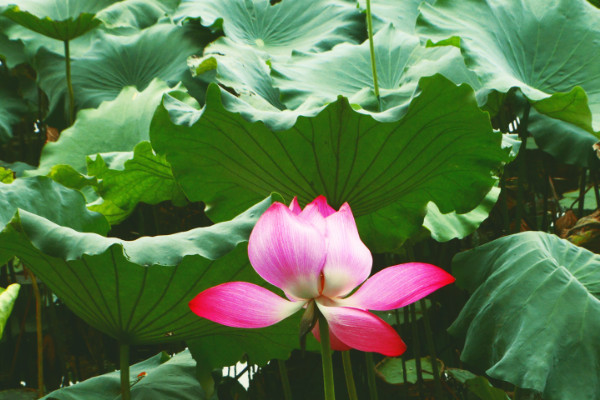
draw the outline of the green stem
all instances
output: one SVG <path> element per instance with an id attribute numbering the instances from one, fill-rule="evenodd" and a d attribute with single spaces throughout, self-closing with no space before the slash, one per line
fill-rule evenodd
<path id="1" fill-rule="evenodd" d="M 414 353 L 416 367 L 417 377 L 417 381 L 419 392 L 419 399 L 424 400 L 424 387 L 423 374 L 421 362 L 420 347 L 417 321 L 415 308 L 414 303 L 408 306 L 410 314 L 411 319 L 412 337 L 414 349 L 413 351 Z"/>
<path id="2" fill-rule="evenodd" d="M 39 397 L 44 397 L 44 383 L 43 360 L 43 330 L 41 317 L 42 307 L 41 299 L 41 295 L 37 281 L 35 276 L 32 271 L 29 271 L 32 282 L 33 289 L 35 298 L 36 308 L 36 327 L 37 349 L 37 361 L 38 383 L 38 393 Z"/>
<path id="3" fill-rule="evenodd" d="M 378 400 L 378 395 L 375 374 L 375 367 L 372 353 L 368 352 L 365 352 L 365 355 L 367 367 L 367 376 L 370 396 L 370 400 Z"/>
<path id="4" fill-rule="evenodd" d="M 64 43 L 65 60 L 66 66 L 66 75 L 67 85 L 69 100 L 69 113 L 68 115 L 69 125 L 72 125 L 74 121 L 75 115 L 74 108 L 75 110 L 74 101 L 74 94 L 71 77 L 71 62 L 70 55 L 69 40 L 65 40 Z"/>
<path id="5" fill-rule="evenodd" d="M 421 299 L 419 303 L 422 311 L 425 330 L 425 335 L 431 358 L 432 370 L 434 377 L 434 387 L 436 398 L 443 399 L 443 392 L 440 373 L 438 367 L 436 350 L 435 349 L 435 344 L 433 338 L 433 333 L 425 300 Z"/>
<path id="6" fill-rule="evenodd" d="M 342 351 L 342 357 L 347 389 L 348 391 L 348 395 L 350 400 L 358 400 L 352 368 L 351 362 L 350 351 Z"/>
<path id="7" fill-rule="evenodd" d="M 578 215 L 576 215 L 580 218 L 583 217 L 585 200 L 586 188 L 586 169 L 582 167 L 582 171 L 579 184 L 580 186 L 578 210 Z"/>
<path id="8" fill-rule="evenodd" d="M 375 95 L 381 109 L 381 104 L 379 90 L 377 74 L 376 67 L 375 54 L 374 47 L 373 34 L 372 19 L 371 8 L 371 4 L 370 0 L 366 0 L 366 15 L 368 32 L 370 51 L 371 64 L 373 77 L 374 89 Z"/>
<path id="9" fill-rule="evenodd" d="M 284 397 L 285 400 L 292 400 L 292 393 L 285 361 L 277 359 L 283 389 Z"/>
<path id="10" fill-rule="evenodd" d="M 528 123 L 530 108 L 530 103 L 527 102 L 521 119 L 518 128 L 518 133 L 522 143 L 521 144 L 517 158 L 518 166 L 517 193 L 516 218 L 514 232 L 517 233 L 521 231 L 521 219 L 527 219 L 525 208 L 525 202 L 524 195 L 526 180 L 527 164 L 526 155 L 527 151 Z"/>
<path id="11" fill-rule="evenodd" d="M 335 400 L 334 382 L 333 373 L 332 355 L 330 343 L 329 330 L 327 321 L 323 315 L 320 312 L 318 318 L 319 322 L 319 326 L 323 371 L 325 400 Z"/>
<path id="12" fill-rule="evenodd" d="M 120 343 L 120 368 L 121 390 L 121 394 L 122 400 L 131 400 L 130 385 L 129 357 L 129 345 Z"/>

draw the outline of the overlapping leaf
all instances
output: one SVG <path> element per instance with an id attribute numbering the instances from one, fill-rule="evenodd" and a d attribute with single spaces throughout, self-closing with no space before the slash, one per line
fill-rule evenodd
<path id="1" fill-rule="evenodd" d="M 100 234 L 106 234 L 109 228 L 107 222 L 100 214 L 88 211 L 85 206 L 85 200 L 79 192 L 67 188 L 46 177 L 39 177 L 19 178 L 8 184 L 0 182 L 0 230 L 4 229 L 19 208 L 42 217 L 59 225 L 71 228 L 77 231 L 86 232 L 92 232 Z"/>
<path id="2" fill-rule="evenodd" d="M 460 1 L 440 0 L 433 5 L 423 4 L 417 24 L 417 32 L 438 42 L 454 36 L 460 38 L 460 46 L 467 64 L 481 78 L 486 90 L 505 93 L 514 87 L 519 88 L 539 112 L 573 124 L 590 132 L 598 131 L 600 127 L 600 82 L 594 78 L 600 74 L 600 11 L 583 0 L 556 0 L 551 2 L 536 0 L 525 2 L 518 0 L 474 0 Z"/>
<path id="3" fill-rule="evenodd" d="M 171 357 L 164 352 L 156 355 L 144 361 L 135 364 L 130 367 L 130 373 L 133 378 L 131 384 L 131 395 L 133 399 L 156 398 L 175 398 L 185 400 L 209 400 L 196 377 L 196 362 L 191 358 L 190 351 L 186 350 Z M 57 390 L 42 398 L 46 400 L 79 400 L 85 398 L 93 398 L 97 400 L 113 400 L 121 395 L 121 384 L 119 371 L 115 371 L 86 380 L 75 385 Z"/>
<path id="4" fill-rule="evenodd" d="M 360 45 L 342 44 L 328 52 L 296 55 L 286 62 L 273 62 L 274 85 L 282 92 L 282 100 L 289 109 L 296 109 L 309 99 L 319 98 L 321 104 L 326 104 L 335 100 L 339 94 L 348 97 L 350 102 L 357 104 L 370 111 L 379 111 L 380 106 L 374 95 L 369 43 L 366 41 Z M 449 47 L 435 48 L 427 48 L 421 45 L 418 37 L 408 34 L 388 25 L 375 35 L 374 40 L 378 81 L 381 92 L 381 111 L 393 109 L 405 109 L 412 99 L 420 78 L 440 73 L 456 83 L 467 83 L 476 88 L 479 84 L 477 77 L 467 69 L 457 49 Z M 398 113 L 394 112 L 388 119 L 398 119 Z"/>
<path id="5" fill-rule="evenodd" d="M 133 86 L 142 91 L 155 79 L 160 79 L 172 86 L 181 81 L 189 73 L 186 63 L 187 57 L 202 51 L 204 43 L 191 40 L 186 28 L 165 23 L 152 26 L 133 35 L 119 36 L 102 32 L 98 33 L 97 38 L 92 44 L 91 50 L 81 56 L 72 58 L 72 78 L 75 100 L 78 109 L 98 107 L 102 101 L 114 100 L 124 87 Z M 49 95 L 50 107 L 54 108 L 66 94 L 64 58 L 42 48 L 37 57 L 37 69 L 40 87 Z"/>
<path id="6" fill-rule="evenodd" d="M 3 0 L 0 6 L 7 4 L 13 4 L 2 13 L 9 18 L 31 30 L 51 38 L 63 41 L 70 40 L 82 35 L 98 26 L 101 22 L 95 18 L 95 13 L 113 3 L 114 0 L 87 1 L 83 0 L 17 0 Z"/>
<path id="7" fill-rule="evenodd" d="M 341 42 L 356 42 L 364 37 L 364 18 L 353 4 L 332 0 L 306 0 L 301 2 L 285 0 L 272 5 L 269 0 L 215 0 L 205 1 L 183 0 L 174 18 L 200 18 L 203 25 L 208 26 L 219 25 L 218 23 L 222 18 L 222 27 L 226 37 L 218 42 L 232 47 L 249 46 L 259 53 L 267 55 L 288 56 L 294 51 L 319 51 L 326 50 Z"/>
<path id="8" fill-rule="evenodd" d="M 292 129 L 280 133 L 273 132 L 260 123 L 250 123 L 223 108 L 220 92 L 216 86 L 210 86 L 204 110 L 188 106 L 173 97 L 167 97 L 157 111 L 151 127 L 152 144 L 159 154 L 165 154 L 177 180 L 190 201 L 205 201 L 210 216 L 216 220 L 226 219 L 274 190 L 288 198 L 296 196 L 304 204 L 322 193 L 335 208 L 347 200 L 352 207 L 363 235 L 376 249 L 395 248 L 411 233 L 421 226 L 427 202 L 434 201 L 442 212 L 466 212 L 476 207 L 493 184 L 491 173 L 506 157 L 500 146 L 500 135 L 492 132 L 488 117 L 478 109 L 472 91 L 466 86 L 457 86 L 440 76 L 420 80 L 421 92 L 412 102 L 403 119 L 393 123 L 382 123 L 353 110 L 344 97 L 330 105 L 313 118 L 300 118 Z"/>
<path id="9" fill-rule="evenodd" d="M 138 30 L 147 28 L 153 25 L 166 15 L 171 14 L 179 4 L 179 0 L 127 0 L 125 1 L 118 1 L 99 12 L 97 18 L 102 21 L 105 27 L 113 32 L 118 31 L 124 33 L 134 33 Z"/>
<path id="10" fill-rule="evenodd" d="M 426 228 L 431 232 L 431 237 L 439 242 L 445 242 L 457 238 L 461 239 L 466 237 L 475 231 L 484 220 L 488 218 L 489 214 L 496 203 L 501 190 L 497 187 L 493 187 L 480 204 L 474 209 L 468 213 L 460 214 L 454 212 L 442 214 L 433 202 L 428 203 L 427 208 L 427 213 L 423 225 Z"/>
<path id="11" fill-rule="evenodd" d="M 131 152 L 138 143 L 149 139 L 149 127 L 152 116 L 161 99 L 163 93 L 168 90 L 168 86 L 160 80 L 155 80 L 149 84 L 145 90 L 140 92 L 135 87 L 126 87 L 114 101 L 103 102 L 97 110 L 84 110 L 78 114 L 78 118 L 72 127 L 62 132 L 59 141 L 45 145 L 41 157 L 39 168 L 36 173 L 47 174 L 54 165 L 63 164 L 69 165 L 82 174 L 86 172 L 86 156 L 99 153 L 122 152 Z"/>
<path id="12" fill-rule="evenodd" d="M 121 222 L 134 210 L 136 205 L 141 202 L 148 204 L 157 204 L 164 201 L 170 201 L 179 206 L 186 204 L 187 200 L 172 175 L 170 166 L 162 156 L 154 154 L 149 142 L 141 142 L 135 148 L 132 155 L 117 152 L 117 156 L 124 156 L 127 160 L 123 163 L 118 159 L 115 166 L 106 163 L 109 157 L 99 156 L 88 162 L 88 174 L 98 180 L 95 186 L 96 191 L 102 198 L 100 204 L 91 204 L 90 209 L 101 213 L 107 217 L 109 223 L 113 224 Z"/>
<path id="13" fill-rule="evenodd" d="M 26 112 L 27 108 L 22 98 L 13 90 L 0 83 L 0 143 L 6 141 L 12 137 L 13 125 L 17 123 L 20 119 L 20 115 Z M 0 75 L 0 79 L 8 79 L 8 77 L 3 74 Z"/>
<path id="14" fill-rule="evenodd" d="M 593 146 L 600 139 L 584 129 L 557 119 L 550 118 L 534 109 L 531 109 L 528 122 L 528 130 L 534 138 L 538 147 L 562 162 L 566 164 L 575 165 L 586 168 L 598 168 L 599 161 Z"/>
<path id="15" fill-rule="evenodd" d="M 231 49 L 226 47 L 213 45 L 206 49 L 204 58 L 190 58 L 189 63 L 196 78 L 208 83 L 214 82 L 228 89 L 222 91 L 222 102 L 228 110 L 235 113 L 239 113 L 248 121 L 262 121 L 270 128 L 277 131 L 291 128 L 295 123 L 299 115 L 314 116 L 323 108 L 323 103 L 319 98 L 312 102 L 307 101 L 297 108 L 292 110 L 287 108 L 280 100 L 280 90 L 274 86 L 270 73 L 270 68 L 267 64 L 254 50 L 246 48 Z"/>
<path id="16" fill-rule="evenodd" d="M 12 40 L 4 33 L 5 29 L 6 21 L 0 19 L 0 58 L 5 65 L 10 69 L 28 60 L 23 43 L 19 40 Z"/>
<path id="17" fill-rule="evenodd" d="M 239 280 L 265 284 L 249 265 L 246 245 L 240 243 L 246 241 L 257 219 L 272 202 L 270 197 L 231 221 L 166 236 L 146 237 L 130 242 L 114 238 L 105 238 L 94 234 L 80 233 L 69 228 L 61 227 L 37 215 L 22 210 L 1 233 L 0 256 L 14 254 L 54 291 L 74 312 L 91 325 L 124 343 L 139 344 L 178 340 L 209 338 L 213 335 L 247 335 L 265 339 L 264 349 L 271 339 L 277 344 L 269 355 L 274 357 L 284 351 L 288 352 L 297 345 L 297 329 L 293 327 L 297 321 L 291 320 L 267 329 L 242 331 L 222 326 L 198 317 L 189 310 L 187 303 L 200 291 L 226 281 Z M 289 335 L 282 334 L 282 330 L 289 330 Z"/>
<path id="18" fill-rule="evenodd" d="M 0 340 L 2 337 L 4 328 L 9 317 L 12 311 L 13 307 L 18 295 L 20 288 L 19 284 L 14 283 L 10 285 L 5 289 L 0 287 Z"/>
<path id="19" fill-rule="evenodd" d="M 572 398 L 598 399 L 600 384 L 596 366 L 600 363 L 600 351 L 597 345 L 598 333 L 600 329 L 600 256 L 552 235 L 538 232 L 528 232 L 502 238 L 475 249 L 457 255 L 453 261 L 453 274 L 457 279 L 457 284 L 472 292 L 472 296 L 450 329 L 451 333 L 466 338 L 461 359 L 494 378 L 541 392 L 544 399 L 554 400 Z"/>
<path id="20" fill-rule="evenodd" d="M 433 3 L 433 0 L 406 0 L 402 1 L 390 0 L 377 0 L 371 2 L 371 9 L 374 29 L 376 32 L 391 22 L 396 28 L 404 32 L 410 33 L 414 33 L 416 21 L 419 11 L 420 4 L 424 2 Z M 366 12 L 366 0 L 359 0 L 358 3 L 360 8 Z"/>

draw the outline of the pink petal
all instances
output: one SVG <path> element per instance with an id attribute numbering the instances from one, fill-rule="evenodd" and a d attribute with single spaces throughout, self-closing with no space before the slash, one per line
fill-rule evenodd
<path id="1" fill-rule="evenodd" d="M 338 301 L 343 306 L 374 310 L 388 310 L 403 307 L 425 297 L 436 290 L 455 281 L 455 278 L 440 268 L 430 264 L 420 263 L 407 263 L 386 268 L 371 277 L 353 294 L 349 297 Z"/>
<path id="2" fill-rule="evenodd" d="M 303 215 L 315 213 L 320 214 L 324 218 L 328 217 L 336 212 L 332 207 L 328 205 L 326 197 L 322 195 L 320 195 L 311 202 L 312 203 L 307 204 L 303 211 Z"/>
<path id="3" fill-rule="evenodd" d="M 199 316 L 220 324 L 232 327 L 245 328 L 259 328 L 272 325 L 286 318 L 302 308 L 305 302 L 291 302 L 284 299 L 264 288 L 247 282 L 229 282 L 208 289 L 202 292 L 189 302 L 190 309 Z"/>
<path id="4" fill-rule="evenodd" d="M 320 276 L 325 259 L 326 249 L 325 238 L 312 224 L 302 219 L 286 206 L 280 203 L 274 203 L 259 219 L 250 236 L 248 250 L 250 262 L 259 275 L 268 282 L 280 288 L 295 298 L 310 299 L 319 295 Z"/>
<path id="5" fill-rule="evenodd" d="M 293 214 L 298 215 L 300 214 L 302 210 L 297 200 L 297 196 L 296 198 L 295 196 L 290 204 L 289 208 L 292 212 Z"/>
<path id="6" fill-rule="evenodd" d="M 316 198 L 303 209 L 299 216 L 305 221 L 310 223 L 321 232 L 322 236 L 326 234 L 326 224 L 325 219 L 326 217 L 335 213 L 335 210 L 327 204 L 327 199 L 323 196 L 319 196 Z"/>
<path id="7" fill-rule="evenodd" d="M 327 254 L 325 264 L 323 268 L 324 280 L 324 288 L 322 294 L 329 297 L 334 297 L 346 295 L 365 280 L 370 275 L 372 264 L 372 254 L 360 239 L 351 209 L 347 203 L 344 203 L 338 212 L 333 214 L 326 218 L 327 238 Z"/>
<path id="8" fill-rule="evenodd" d="M 337 338 L 330 330 L 330 346 L 332 350 L 341 351 L 346 351 L 351 349 L 352 348 L 346 345 Z M 320 342 L 320 338 L 319 323 L 317 322 L 315 326 L 312 331 L 312 332 L 316 339 Z"/>
<path id="9" fill-rule="evenodd" d="M 376 352 L 388 356 L 397 356 L 401 354 L 406 350 L 406 346 L 395 330 L 380 318 L 366 311 L 353 308 L 343 307 L 328 307 L 321 304 L 317 303 L 320 310 L 329 323 L 330 332 L 340 341 L 344 344 L 358 350 L 368 352 Z"/>

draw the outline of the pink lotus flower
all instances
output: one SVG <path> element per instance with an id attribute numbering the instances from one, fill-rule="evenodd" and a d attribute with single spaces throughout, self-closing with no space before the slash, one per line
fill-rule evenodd
<path id="1" fill-rule="evenodd" d="M 350 207 L 346 202 L 337 212 L 329 206 L 324 196 L 319 196 L 302 210 L 295 198 L 289 207 L 275 202 L 260 218 L 250 236 L 248 249 L 250 262 L 258 274 L 268 282 L 282 289 L 289 301 L 262 287 L 246 282 L 229 282 L 204 290 L 189 303 L 191 310 L 198 315 L 223 325 L 242 328 L 259 328 L 273 325 L 314 302 L 329 325 L 332 350 L 348 350 L 352 348 L 369 352 L 376 352 L 389 356 L 397 356 L 405 351 L 406 346 L 394 329 L 381 319 L 366 310 L 389 310 L 403 307 L 420 299 L 455 280 L 449 273 L 433 265 L 421 263 L 407 263 L 386 268 L 368 279 L 372 265 L 372 255 L 360 239 Z M 317 325 L 312 331 L 319 340 L 319 330 Z M 362 287 L 348 296 L 362 282 Z"/>

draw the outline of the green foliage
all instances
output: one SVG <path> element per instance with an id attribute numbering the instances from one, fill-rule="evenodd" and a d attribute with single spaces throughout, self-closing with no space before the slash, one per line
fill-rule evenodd
<path id="1" fill-rule="evenodd" d="M 600 383 L 596 367 L 600 361 L 600 352 L 597 345 L 597 333 L 600 328 L 600 256 L 552 235 L 539 232 L 528 232 L 498 239 L 483 246 L 458 254 L 453 261 L 453 273 L 459 285 L 473 294 L 450 329 L 450 333 L 465 338 L 465 345 L 460 357 L 463 361 L 493 378 L 510 382 L 522 388 L 532 389 L 542 393 L 543 398 L 549 400 L 571 398 L 597 398 Z"/>
<path id="2" fill-rule="evenodd" d="M 445 242 L 457 238 L 462 239 L 473 233 L 488 216 L 490 212 L 496 203 L 501 190 L 496 187 L 492 187 L 479 206 L 467 213 L 461 214 L 451 212 L 443 215 L 433 201 L 427 204 L 427 213 L 423 225 L 426 228 L 431 232 L 431 237 L 439 242 Z"/>
<path id="3" fill-rule="evenodd" d="M 85 206 L 85 202 L 82 194 L 75 190 L 68 189 L 46 177 L 19 178 L 9 184 L 0 182 L 0 230 L 4 229 L 18 209 L 31 213 L 54 223 L 82 232 L 92 232 L 100 234 L 106 234 L 109 228 L 107 222 L 100 214 L 88 211 Z M 2 246 L 8 246 L 8 243 L 3 243 Z"/>
<path id="4" fill-rule="evenodd" d="M 130 367 L 131 381 L 131 398 L 135 400 L 167 398 L 187 400 L 209 400 L 196 378 L 196 363 L 192 358 L 188 350 L 171 356 L 163 352 Z M 104 375 L 98 376 L 65 388 L 53 392 L 41 399 L 45 400 L 77 400 L 84 399 L 113 400 L 120 395 L 120 383 L 119 370 Z"/>
<path id="5" fill-rule="evenodd" d="M 478 399 L 483 400 L 511 400 L 503 390 L 493 387 L 485 377 L 477 376 L 470 372 L 465 370 L 455 369 L 449 369 L 445 371 L 454 379 L 466 386 L 467 390 L 471 393 L 477 396 Z"/>
<path id="6" fill-rule="evenodd" d="M 477 87 L 479 83 L 476 75 L 466 68 L 458 49 L 450 47 L 428 48 L 421 45 L 418 37 L 405 33 L 390 24 L 380 30 L 374 37 L 378 81 L 381 92 L 381 105 L 374 96 L 369 44 L 367 40 L 359 45 L 347 43 L 336 46 L 333 50 L 316 54 L 298 54 L 285 62 L 272 61 L 274 84 L 281 90 L 283 103 L 290 109 L 298 108 L 309 99 L 319 98 L 319 104 L 326 104 L 335 100 L 338 95 L 346 96 L 351 104 L 357 104 L 370 111 L 389 111 L 378 119 L 395 120 L 400 117 L 414 96 L 420 78 L 440 73 L 456 83 L 467 83 L 473 87 Z M 335 79 L 331 79 L 331 71 L 338 71 Z"/>
<path id="7" fill-rule="evenodd" d="M 179 186 L 175 181 L 172 175 L 170 166 L 163 156 L 156 155 L 152 150 L 149 142 L 140 142 L 135 148 L 131 157 L 126 153 L 118 153 L 114 163 L 106 164 L 111 157 L 104 158 L 99 154 L 95 160 L 88 160 L 88 174 L 97 179 L 95 187 L 97 193 L 102 198 L 101 203 L 94 203 L 89 209 L 102 213 L 112 225 L 121 222 L 134 210 L 137 203 L 155 204 L 169 200 L 177 206 L 185 205 L 187 201 Z M 125 157 L 126 161 L 122 162 Z"/>
<path id="8" fill-rule="evenodd" d="M 74 125 L 70 128 L 62 132 L 60 139 L 54 143 L 48 143 L 44 148 L 42 153 L 39 167 L 36 173 L 41 174 L 47 174 L 53 166 L 64 164 L 69 165 L 82 174 L 86 172 L 86 156 L 91 155 L 116 152 L 131 152 L 138 143 L 149 139 L 149 128 L 152 116 L 161 99 L 163 93 L 168 90 L 168 86 L 160 80 L 155 80 L 142 92 L 133 87 L 124 88 L 116 99 L 105 102 L 96 109 L 81 111 Z"/>
<path id="9" fill-rule="evenodd" d="M 416 360 L 412 359 L 403 361 L 401 358 L 386 358 L 376 366 L 376 372 L 385 382 L 397 385 L 404 384 L 404 369 L 406 366 L 406 383 L 411 384 L 416 384 L 418 379 L 416 364 Z M 422 366 L 424 380 L 434 380 L 434 375 L 430 372 L 433 370 L 432 365 L 432 360 L 428 357 L 420 358 L 420 362 Z M 442 366 L 438 360 L 438 370 L 441 370 Z"/>
<path id="10" fill-rule="evenodd" d="M 382 251 L 396 248 L 421 226 L 427 202 L 434 201 L 442 212 L 466 212 L 476 207 L 492 185 L 491 170 L 498 167 L 506 157 L 500 146 L 500 137 L 492 132 L 486 116 L 477 107 L 471 90 L 465 86 L 458 87 L 438 76 L 420 81 L 421 91 L 399 122 L 383 123 L 353 110 L 345 99 L 341 98 L 313 118 L 299 118 L 293 129 L 282 132 L 272 132 L 260 123 L 252 124 L 226 110 L 221 102 L 219 90 L 213 86 L 207 94 L 207 106 L 202 110 L 191 107 L 172 97 L 166 97 L 153 119 L 151 137 L 153 146 L 160 154 L 164 154 L 185 194 L 192 201 L 203 201 L 208 205 L 207 213 L 216 220 L 226 219 L 274 190 L 289 199 L 296 195 L 302 204 L 321 194 L 326 195 L 331 205 L 338 208 L 345 200 L 351 205 L 363 237 L 375 250 Z M 433 117 L 439 122 L 433 126 L 428 123 Z"/>
<path id="11" fill-rule="evenodd" d="M 183 340 L 229 330 L 190 314 L 187 304 L 201 290 L 235 277 L 257 281 L 258 277 L 249 266 L 245 246 L 235 246 L 247 240 L 255 221 L 271 203 L 270 197 L 231 221 L 207 227 L 165 236 L 146 237 L 130 242 L 114 238 L 104 238 L 94 234 L 82 233 L 55 224 L 44 218 L 22 210 L 2 233 L 4 246 L 0 249 L 0 255 L 16 255 L 27 265 L 71 308 L 91 325 L 123 342 L 132 344 L 153 343 L 169 340 Z M 222 257 L 231 252 L 227 259 Z"/>
<path id="12" fill-rule="evenodd" d="M 149 374 L 131 387 L 134 398 L 206 397 L 195 377 L 206 383 L 213 369 L 245 359 L 263 366 L 243 395 L 281 398 L 269 359 L 286 359 L 298 345 L 298 314 L 264 330 L 234 329 L 214 324 L 191 313 L 186 303 L 201 290 L 226 281 L 241 280 L 266 285 L 249 265 L 246 242 L 255 221 L 274 198 L 258 203 L 273 192 L 305 204 L 323 193 L 334 207 L 350 202 L 362 237 L 373 252 L 397 252 L 375 257 L 375 269 L 404 258 L 443 265 L 456 251 L 519 229 L 550 229 L 561 208 L 579 197 L 578 185 L 587 190 L 584 210 L 596 205 L 592 184 L 598 171 L 587 172 L 588 182 L 577 182 L 584 172 L 570 166 L 596 170 L 600 164 L 593 146 L 600 136 L 600 11 L 585 0 L 372 0 L 376 68 L 381 97 L 375 97 L 363 0 L 120 0 L 0 0 L 0 256 L 0 258 L 0 263 L 17 256 L 48 289 L 44 312 L 44 333 L 55 339 L 56 311 L 65 304 L 87 323 L 124 343 L 150 345 L 186 341 L 199 369 L 187 352 L 169 360 L 162 354 L 132 367 L 132 377 L 143 371 Z M 439 358 L 452 365 L 457 345 L 446 336 L 447 315 L 454 316 L 465 306 L 450 330 L 465 342 L 462 358 L 476 372 L 543 393 L 544 399 L 598 398 L 598 257 L 545 233 L 528 233 L 506 237 L 456 256 L 454 270 L 459 284 L 470 292 L 468 301 L 450 288 L 427 302 L 429 319 L 417 305 L 416 330 L 431 324 Z M 467 398 L 507 400 L 507 394 L 471 372 L 448 367 L 441 377 Z M 119 393 L 118 375 L 114 372 L 64 389 L 46 398 L 115 398 Z M 76 113 L 74 124 L 62 115 L 67 95 L 64 41 L 69 41 Z M 387 359 L 377 367 L 387 381 L 402 380 L 401 360 Z M 0 326 L 4 325 L 18 289 L 14 286 L 0 293 Z M 403 331 L 408 346 L 411 389 L 416 389 L 414 358 L 424 355 Z M 19 269 L 0 266 L 1 282 L 20 281 Z M 412 324 L 393 311 L 377 313 L 389 323 Z M 518 158 L 517 130 L 521 138 L 533 137 Z M 407 388 L 379 385 L 389 398 Z M 406 239 L 423 239 L 413 247 L 401 248 Z M 159 236 L 133 239 L 151 231 Z M 297 365 L 290 380 L 304 372 Z M 294 387 L 308 386 L 300 377 Z"/>
<path id="13" fill-rule="evenodd" d="M 378 0 L 371 2 L 371 10 L 373 18 L 374 29 L 376 32 L 390 23 L 403 32 L 414 33 L 416 20 L 419 14 L 419 6 L 424 2 L 433 3 L 433 0 L 407 0 L 400 2 L 393 0 Z M 358 3 L 361 10 L 366 11 L 366 0 L 359 0 Z"/>
<path id="14" fill-rule="evenodd" d="M 124 87 L 133 86 L 140 91 L 144 90 L 157 78 L 172 86 L 183 80 L 188 72 L 186 61 L 188 57 L 202 51 L 203 42 L 198 43 L 191 39 L 186 28 L 164 23 L 155 25 L 127 36 L 122 36 L 100 32 L 91 44 L 91 50 L 72 58 L 72 78 L 75 100 L 78 109 L 98 107 L 103 101 L 115 99 Z M 52 110 L 66 94 L 64 56 L 42 49 L 36 56 L 39 86 L 49 95 L 50 107 Z"/>
<path id="15" fill-rule="evenodd" d="M 175 19 L 200 18 L 203 25 L 217 27 L 222 18 L 222 28 L 226 37 L 217 41 L 226 46 L 239 47 L 248 46 L 260 54 L 279 56 L 288 56 L 294 51 L 319 51 L 326 50 L 341 42 L 353 42 L 362 37 L 363 19 L 354 4 L 331 0 L 306 0 L 302 2 L 284 1 L 271 5 L 269 0 L 243 0 L 203 1 L 183 0 L 175 14 Z"/>
<path id="16" fill-rule="evenodd" d="M 600 73 L 600 40 L 590 39 L 600 34 L 599 24 L 600 11 L 585 1 L 559 0 L 549 2 L 538 0 L 524 2 L 517 0 L 474 0 L 460 1 L 440 0 L 433 5 L 423 4 L 417 24 L 417 33 L 442 45 L 452 44 L 460 46 L 467 66 L 475 72 L 483 84 L 478 96 L 487 102 L 499 92 L 506 93 L 517 87 L 540 114 L 535 116 L 531 131 L 542 150 L 585 168 L 592 166 L 590 143 L 600 129 L 600 83 L 594 77 Z M 453 38 L 459 41 L 447 42 L 447 38 Z M 472 21 L 466 25 L 465 20 Z"/>
<path id="17" fill-rule="evenodd" d="M 10 88 L 5 86 L 4 82 L 0 81 L 0 143 L 7 141 L 12 136 L 12 126 L 20 120 L 20 117 L 26 110 L 25 102 Z M 9 78 L 0 73 L 0 79 L 5 80 Z"/>
<path id="18" fill-rule="evenodd" d="M 4 328 L 8 318 L 12 311 L 13 307 L 18 295 L 20 289 L 20 285 L 15 283 L 8 286 L 6 289 L 0 288 L 0 338 L 2 338 Z"/>
<path id="19" fill-rule="evenodd" d="M 95 18 L 95 13 L 113 2 L 113 0 L 87 1 L 82 0 L 19 0 L 18 4 L 10 6 L 3 12 L 4 15 L 21 25 L 31 30 L 51 38 L 63 41 L 67 41 L 76 38 L 97 27 L 101 22 Z"/>

